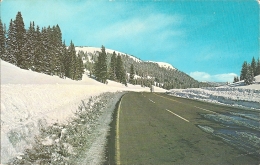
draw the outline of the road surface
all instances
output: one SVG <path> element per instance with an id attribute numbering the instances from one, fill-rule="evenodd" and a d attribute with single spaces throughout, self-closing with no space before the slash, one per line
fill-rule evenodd
<path id="1" fill-rule="evenodd" d="M 259 159 L 236 148 L 228 144 L 219 138 L 208 133 L 199 128 L 198 125 L 205 125 L 216 128 L 221 128 L 224 126 L 217 123 L 203 118 L 201 114 L 207 114 L 226 113 L 230 111 L 243 111 L 240 109 L 224 106 L 186 99 L 174 97 L 165 94 L 155 93 L 136 93 L 132 92 L 124 95 L 121 100 L 116 111 L 117 115 L 115 127 L 115 158 L 116 164 L 259 164 Z"/>

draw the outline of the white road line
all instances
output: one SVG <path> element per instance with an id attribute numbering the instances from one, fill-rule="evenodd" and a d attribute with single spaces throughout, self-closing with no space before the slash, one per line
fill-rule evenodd
<path id="1" fill-rule="evenodd" d="M 167 111 L 180 118 L 187 122 L 188 122 L 190 121 L 178 115 L 167 109 L 166 108 Z"/>
<path id="2" fill-rule="evenodd" d="M 214 113 L 217 114 L 219 113 L 215 112 L 202 108 L 195 106 L 194 107 L 208 112 Z"/>
<path id="3" fill-rule="evenodd" d="M 153 100 L 149 99 L 151 102 L 155 103 Z"/>

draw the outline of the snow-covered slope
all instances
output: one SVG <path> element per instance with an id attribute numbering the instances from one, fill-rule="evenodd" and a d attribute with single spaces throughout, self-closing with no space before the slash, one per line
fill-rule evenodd
<path id="1" fill-rule="evenodd" d="M 247 85 L 243 82 L 245 81 L 241 81 L 234 83 L 229 84 L 227 85 L 222 86 L 224 87 L 232 87 L 246 89 L 259 89 L 260 91 L 260 75 L 259 75 L 255 77 L 255 81 L 254 83 L 250 85 Z"/>
<path id="2" fill-rule="evenodd" d="M 101 48 L 93 47 L 75 47 L 76 52 L 83 51 L 84 53 L 88 52 L 89 53 L 100 52 L 101 50 Z M 125 53 L 124 53 L 110 49 L 107 49 L 106 47 L 106 52 L 112 54 L 113 54 L 114 51 L 116 54 L 126 55 L 133 59 L 133 60 L 137 62 L 141 62 L 141 60 L 137 59 L 137 58 L 130 55 L 128 55 Z"/>
<path id="3" fill-rule="evenodd" d="M 164 62 L 158 62 L 150 61 L 146 61 L 148 62 L 155 63 L 159 65 L 159 67 L 162 67 L 163 68 L 176 70 L 176 68 L 174 68 L 171 64 Z"/>
<path id="4" fill-rule="evenodd" d="M 105 92 L 128 91 L 150 91 L 150 89 L 139 86 L 135 86 L 130 84 L 126 87 L 119 83 L 108 81 L 107 85 L 98 82 L 84 75 L 82 81 L 74 81 L 70 79 L 63 79 L 56 77 L 21 69 L 4 61 L 1 61 L 1 163 L 5 162 L 10 158 L 17 155 L 17 153 L 22 152 L 25 146 L 29 145 L 31 140 L 33 140 L 34 136 L 38 131 L 40 125 L 39 121 L 44 121 L 48 125 L 57 122 L 59 123 L 66 122 L 68 118 L 72 116 L 82 101 L 87 101 L 90 97 L 98 95 Z M 17 136 L 23 135 L 24 141 L 17 142 L 16 145 L 10 142 L 10 138 L 14 140 L 13 134 L 19 132 Z M 159 88 L 155 88 L 155 91 L 164 92 L 165 90 Z"/>
<path id="5" fill-rule="evenodd" d="M 175 89 L 169 90 L 168 94 L 180 97 L 195 99 L 218 103 L 235 106 L 240 106 L 248 108 L 252 108 L 260 110 L 260 76 L 256 76 L 255 79 L 256 80 L 254 84 L 250 85 L 245 85 L 242 81 L 240 82 L 235 83 L 219 87 L 202 88 L 180 89 Z"/>

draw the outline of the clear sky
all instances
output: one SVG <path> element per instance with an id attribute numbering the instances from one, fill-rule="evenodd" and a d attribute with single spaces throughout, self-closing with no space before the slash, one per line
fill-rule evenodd
<path id="1" fill-rule="evenodd" d="M 76 46 L 88 46 L 101 47 L 102 44 L 107 48 L 116 50 L 136 56 L 143 60 L 157 61 L 170 63 L 175 67 L 200 81 L 233 81 L 233 77 L 240 74 L 240 70 L 243 62 L 246 61 L 251 62 L 252 57 L 259 58 L 259 4 L 257 0 L 150 0 L 97 0 L 2 0 L 1 5 L 1 14 L 2 22 L 9 26 L 10 19 L 14 19 L 18 11 L 21 11 L 26 28 L 28 28 L 31 20 L 41 27 L 58 24 L 62 30 L 63 38 L 68 45 L 71 39 Z"/>

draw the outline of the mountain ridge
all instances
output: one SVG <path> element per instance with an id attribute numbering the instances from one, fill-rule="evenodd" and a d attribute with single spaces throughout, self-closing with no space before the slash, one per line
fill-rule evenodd
<path id="1" fill-rule="evenodd" d="M 175 68 L 170 64 L 164 62 L 144 61 L 137 57 L 129 54 L 114 50 L 105 48 L 107 55 L 107 63 L 109 68 L 109 66 L 112 54 L 114 51 L 117 55 L 121 55 L 122 60 L 124 64 L 124 67 L 128 75 L 130 72 L 130 66 L 133 65 L 135 69 L 135 74 L 137 78 L 135 83 L 139 84 L 143 84 L 145 86 L 154 85 L 159 87 L 163 87 L 164 89 L 181 88 L 190 88 L 205 87 L 212 86 L 206 83 L 200 82 L 194 79 L 187 74 Z M 91 72 L 93 72 L 94 64 L 101 51 L 101 48 L 94 47 L 80 46 L 75 46 L 75 49 L 78 55 L 82 57 L 84 62 L 85 68 Z"/>

